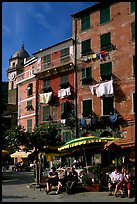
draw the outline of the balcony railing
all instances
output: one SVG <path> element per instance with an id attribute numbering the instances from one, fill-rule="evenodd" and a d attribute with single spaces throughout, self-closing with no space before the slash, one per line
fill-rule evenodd
<path id="1" fill-rule="evenodd" d="M 32 70 L 29 70 L 25 72 L 18 75 L 17 76 L 16 84 L 20 83 L 24 81 L 32 78 L 36 76 L 34 75 Z"/>
<path id="2" fill-rule="evenodd" d="M 73 55 L 68 55 L 63 57 L 62 57 L 55 60 L 52 60 L 48 62 L 44 63 L 42 63 L 42 62 L 38 64 L 34 71 L 34 74 L 36 74 L 40 72 L 52 69 L 63 66 L 64 65 L 71 64 L 69 63 L 74 63 L 74 59 Z"/>

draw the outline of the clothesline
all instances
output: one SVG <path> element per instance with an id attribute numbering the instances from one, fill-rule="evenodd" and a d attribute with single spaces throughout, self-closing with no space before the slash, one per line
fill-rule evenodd
<path id="1" fill-rule="evenodd" d="M 93 54 L 92 54 L 85 56 L 83 56 L 83 60 L 86 61 L 90 60 L 88 61 L 99 59 L 102 61 L 103 59 L 103 57 L 108 56 L 109 60 L 110 58 L 109 52 L 108 52 L 105 50 L 104 50 Z"/>

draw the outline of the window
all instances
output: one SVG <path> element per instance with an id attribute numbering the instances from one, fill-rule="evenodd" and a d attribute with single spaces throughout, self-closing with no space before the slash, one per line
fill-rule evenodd
<path id="1" fill-rule="evenodd" d="M 49 55 L 45 55 L 44 58 L 44 68 L 50 67 L 48 66 L 51 64 L 50 55 L 49 53 Z"/>
<path id="2" fill-rule="evenodd" d="M 82 42 L 82 55 L 86 55 L 91 53 L 90 40 L 91 39 L 83 41 Z"/>
<path id="3" fill-rule="evenodd" d="M 44 80 L 43 83 L 43 93 L 44 93 L 48 91 L 49 91 L 50 87 L 50 80 Z"/>
<path id="4" fill-rule="evenodd" d="M 60 77 L 60 85 L 62 88 L 67 86 L 68 84 L 68 75 L 64 75 Z"/>
<path id="5" fill-rule="evenodd" d="M 27 96 L 32 96 L 33 92 L 33 84 L 32 83 L 28 85 L 27 90 Z"/>
<path id="6" fill-rule="evenodd" d="M 135 77 L 135 55 L 133 55 L 133 74 Z"/>
<path id="7" fill-rule="evenodd" d="M 28 100 L 30 101 L 27 101 L 27 108 L 26 106 L 27 110 L 28 111 L 32 110 L 32 100 Z"/>
<path id="8" fill-rule="evenodd" d="M 135 2 L 130 2 L 130 13 L 134 13 L 135 11 Z"/>
<path id="9" fill-rule="evenodd" d="M 68 62 L 69 56 L 69 48 L 65 48 L 61 50 L 60 51 L 60 57 L 61 63 L 64 62 Z"/>
<path id="10" fill-rule="evenodd" d="M 53 120 L 57 120 L 57 107 L 56 106 L 52 106 L 52 116 Z"/>
<path id="11" fill-rule="evenodd" d="M 63 132 L 63 141 L 66 142 L 70 140 L 71 140 L 71 132 Z"/>
<path id="12" fill-rule="evenodd" d="M 91 84 L 92 82 L 92 71 L 91 67 L 87 68 L 82 69 L 82 84 Z"/>
<path id="13" fill-rule="evenodd" d="M 110 7 L 106 7 L 108 8 L 104 8 L 100 10 L 100 24 L 102 24 L 110 21 Z"/>
<path id="14" fill-rule="evenodd" d="M 90 28 L 90 15 L 86 15 L 88 16 L 83 16 L 81 19 L 81 30 L 84 31 Z"/>
<path id="15" fill-rule="evenodd" d="M 14 81 L 11 81 L 11 89 L 14 89 Z"/>
<path id="16" fill-rule="evenodd" d="M 15 66 L 15 62 L 14 61 L 12 65 Z"/>
<path id="17" fill-rule="evenodd" d="M 92 113 L 92 100 L 91 99 L 89 100 L 84 100 L 83 103 L 83 117 L 91 117 Z"/>
<path id="18" fill-rule="evenodd" d="M 135 93 L 133 93 L 133 113 L 135 113 Z"/>
<path id="19" fill-rule="evenodd" d="M 132 22 L 131 25 L 131 29 L 132 37 L 132 41 L 135 41 L 135 22 Z"/>
<path id="20" fill-rule="evenodd" d="M 43 121 L 45 121 L 49 120 L 50 114 L 50 106 L 48 105 L 49 106 L 44 106 L 43 109 Z"/>
<path id="21" fill-rule="evenodd" d="M 32 132 L 32 119 L 28 119 L 30 120 L 27 120 L 27 130 L 28 132 Z"/>
<path id="22" fill-rule="evenodd" d="M 70 106 L 69 102 L 64 102 L 66 103 L 62 103 L 61 106 L 61 119 L 67 119 L 70 112 Z"/>
<path id="23" fill-rule="evenodd" d="M 104 50 L 109 50 L 111 47 L 111 33 L 110 32 L 105 34 L 104 34 L 100 36 L 101 48 L 99 49 Z"/>
<path id="24" fill-rule="evenodd" d="M 104 97 L 103 100 L 103 115 L 110 115 L 110 111 L 111 112 L 113 113 L 114 110 L 113 105 L 113 97 Z"/>
<path id="25" fill-rule="evenodd" d="M 102 81 L 107 80 L 111 80 L 112 70 L 112 62 L 107 62 L 109 63 L 100 64 L 100 76 L 102 79 Z"/>

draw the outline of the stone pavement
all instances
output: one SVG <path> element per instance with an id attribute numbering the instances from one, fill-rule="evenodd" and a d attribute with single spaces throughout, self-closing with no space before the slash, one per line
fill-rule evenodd
<path id="1" fill-rule="evenodd" d="M 2 202 L 135 202 L 135 197 L 130 199 L 126 197 L 125 198 L 121 198 L 120 196 L 116 198 L 113 197 L 115 196 L 108 196 L 108 192 L 85 192 L 81 191 L 77 193 L 68 195 L 66 192 L 62 192 L 61 194 L 57 195 L 55 195 L 55 190 L 57 189 L 53 189 L 49 194 L 50 195 L 45 194 L 45 192 L 43 188 L 41 191 L 37 188 L 33 187 L 31 185 L 33 181 L 32 176 L 32 172 L 6 172 L 2 180 Z"/>

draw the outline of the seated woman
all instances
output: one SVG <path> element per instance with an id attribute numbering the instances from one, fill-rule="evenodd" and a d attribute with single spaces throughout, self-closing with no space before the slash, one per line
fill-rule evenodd
<path id="1" fill-rule="evenodd" d="M 115 191 L 117 192 L 117 190 L 123 190 L 123 186 L 124 184 L 128 192 L 128 196 L 130 199 L 131 195 L 131 175 L 129 173 L 128 169 L 124 168 L 122 170 L 122 181 L 118 183 L 117 188 Z"/>
<path id="2" fill-rule="evenodd" d="M 56 192 L 56 194 L 58 194 L 60 189 L 59 190 L 60 186 L 61 185 L 58 185 L 59 178 L 58 177 L 58 172 L 57 174 L 56 169 L 57 168 L 53 167 L 50 169 L 53 170 L 49 173 L 48 177 L 47 186 L 46 193 L 48 194 L 51 190 L 52 186 L 58 186 L 58 188 Z"/>

